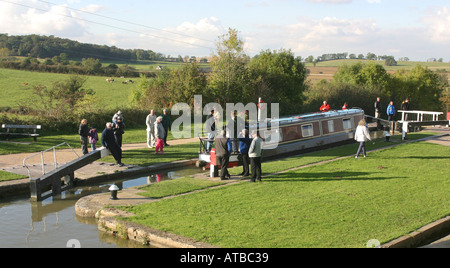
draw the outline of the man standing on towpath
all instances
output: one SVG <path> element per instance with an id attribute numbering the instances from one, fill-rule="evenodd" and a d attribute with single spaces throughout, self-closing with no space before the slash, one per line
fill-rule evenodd
<path id="1" fill-rule="evenodd" d="M 110 151 L 116 161 L 116 165 L 117 163 L 121 167 L 125 165 L 121 162 L 122 155 L 122 151 L 117 142 L 115 137 L 113 128 L 111 123 L 107 122 L 106 127 L 102 133 L 101 141 L 102 145 Z"/>

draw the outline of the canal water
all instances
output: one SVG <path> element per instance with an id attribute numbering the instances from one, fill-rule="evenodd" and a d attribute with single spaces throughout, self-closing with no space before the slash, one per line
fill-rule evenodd
<path id="1" fill-rule="evenodd" d="M 114 183 L 122 189 L 156 183 L 166 180 L 170 180 L 180 178 L 198 173 L 200 169 L 192 167 L 168 172 L 161 172 L 138 178 L 129 178 L 119 181 L 114 181 L 100 185 L 94 186 L 79 187 L 63 193 L 60 197 L 50 198 L 42 202 L 30 202 L 29 198 L 25 196 L 9 199 L 0 203 L 0 248 L 64 248 L 68 246 L 72 246 L 73 241 L 79 242 L 82 248 L 120 248 L 147 247 L 136 242 L 113 237 L 110 235 L 98 231 L 95 219 L 89 219 L 78 217 L 75 213 L 75 204 L 81 198 L 88 195 L 100 193 L 108 193 L 110 185 Z"/>

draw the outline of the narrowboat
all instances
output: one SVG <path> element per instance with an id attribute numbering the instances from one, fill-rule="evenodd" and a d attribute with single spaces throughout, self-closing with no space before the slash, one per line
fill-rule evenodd
<path id="1" fill-rule="evenodd" d="M 264 140 L 263 153 L 263 159 L 272 159 L 289 155 L 300 154 L 312 149 L 349 142 L 354 139 L 354 134 L 360 120 L 364 119 L 365 115 L 364 110 L 357 108 L 352 109 L 326 112 L 304 114 L 274 119 L 268 119 L 263 123 L 259 124 L 258 129 L 260 137 Z M 200 147 L 199 162 L 205 166 L 210 168 L 210 173 L 211 177 L 217 177 L 219 165 L 216 160 L 214 149 L 208 154 L 205 149 L 208 139 L 200 137 Z M 230 158 L 230 167 L 241 165 L 239 155 L 232 154 Z"/>

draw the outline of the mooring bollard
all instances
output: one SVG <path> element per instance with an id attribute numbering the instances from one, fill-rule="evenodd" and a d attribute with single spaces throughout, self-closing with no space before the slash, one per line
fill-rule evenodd
<path id="1" fill-rule="evenodd" d="M 111 195 L 110 200 L 118 200 L 118 197 L 117 196 L 119 189 L 120 191 L 119 187 L 114 184 L 109 188 L 109 191 L 111 191 Z"/>

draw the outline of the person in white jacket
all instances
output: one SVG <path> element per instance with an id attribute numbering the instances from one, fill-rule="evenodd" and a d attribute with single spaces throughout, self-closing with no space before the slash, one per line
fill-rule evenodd
<path id="1" fill-rule="evenodd" d="M 154 128 L 155 130 L 155 124 L 157 117 L 155 114 L 154 110 L 152 109 L 146 119 L 147 131 L 147 144 L 148 148 L 152 148 L 155 147 L 156 143 L 155 133 Z"/>
<path id="2" fill-rule="evenodd" d="M 355 157 L 355 158 L 359 158 L 360 153 L 362 152 L 365 158 L 366 157 L 367 157 L 365 145 L 365 142 L 370 141 L 371 141 L 371 139 L 369 131 L 365 121 L 364 119 L 360 121 L 358 126 L 356 130 L 355 136 L 355 140 L 360 143 L 360 145 Z"/>
<path id="3" fill-rule="evenodd" d="M 250 146 L 248 153 L 250 159 L 251 167 L 252 178 L 251 178 L 250 182 L 255 182 L 256 180 L 261 181 L 261 177 L 262 173 L 261 169 L 262 155 L 263 142 L 262 140 L 258 135 L 257 131 L 252 131 L 251 137 L 252 135 L 253 140 Z"/>

